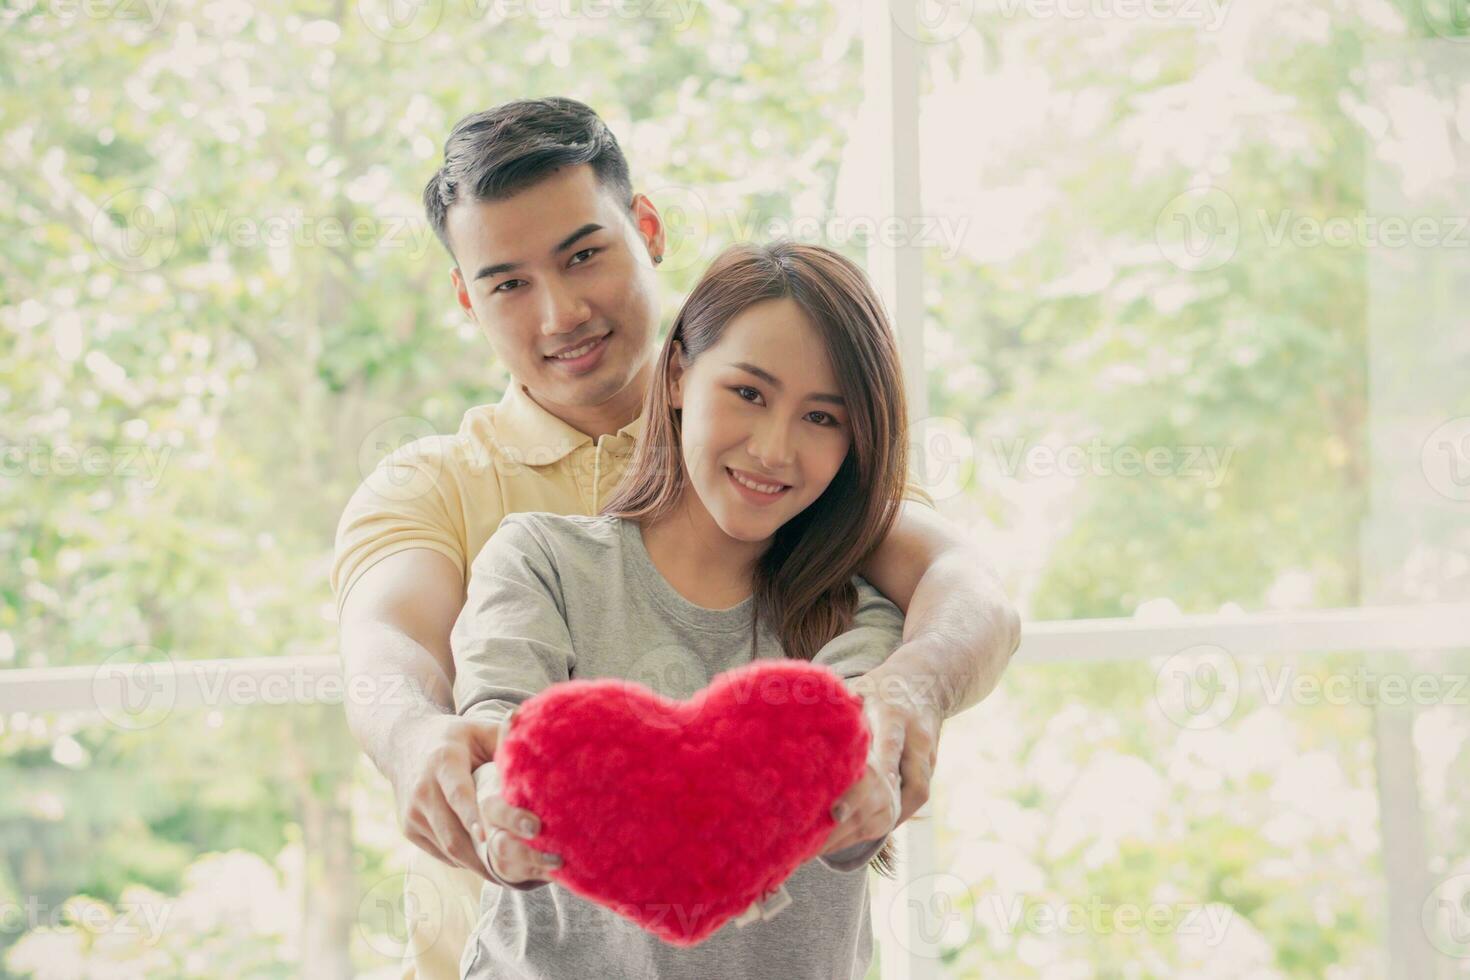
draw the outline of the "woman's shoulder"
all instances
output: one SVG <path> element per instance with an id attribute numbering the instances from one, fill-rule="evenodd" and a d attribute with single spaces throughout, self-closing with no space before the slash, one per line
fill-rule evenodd
<path id="1" fill-rule="evenodd" d="M 539 512 L 519 512 L 505 515 L 495 533 L 495 537 L 507 533 L 536 540 L 550 555 L 563 557 L 586 552 L 601 552 L 620 544 L 622 518 L 602 515 L 570 515 Z"/>

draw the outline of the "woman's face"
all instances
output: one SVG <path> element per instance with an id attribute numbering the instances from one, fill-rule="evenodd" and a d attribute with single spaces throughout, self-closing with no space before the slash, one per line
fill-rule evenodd
<path id="1" fill-rule="evenodd" d="M 799 305 L 788 297 L 750 305 L 727 324 L 720 340 L 686 368 L 676 345 L 670 370 L 672 405 L 682 410 L 682 454 L 697 500 L 725 533 L 740 541 L 763 542 L 823 493 L 847 456 L 851 441 L 849 419 L 822 339 Z M 737 477 L 763 486 L 761 490 L 742 486 Z"/>

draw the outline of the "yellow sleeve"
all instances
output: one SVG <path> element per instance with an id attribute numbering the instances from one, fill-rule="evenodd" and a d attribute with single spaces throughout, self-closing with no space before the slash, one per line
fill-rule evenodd
<path id="1" fill-rule="evenodd" d="M 459 461 L 453 449 L 453 436 L 430 436 L 405 445 L 383 459 L 353 493 L 337 526 L 331 581 L 339 615 L 349 590 L 368 569 L 383 559 L 408 549 L 423 548 L 445 555 L 466 575 L 468 567 L 464 510 L 460 498 Z M 477 483 L 477 492 L 497 492 L 494 480 Z"/>

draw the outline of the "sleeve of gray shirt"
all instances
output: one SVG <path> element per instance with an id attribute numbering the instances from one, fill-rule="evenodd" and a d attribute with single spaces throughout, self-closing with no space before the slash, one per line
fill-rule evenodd
<path id="1" fill-rule="evenodd" d="M 830 667 L 847 682 L 865 674 L 885 661 L 901 643 L 904 623 L 903 613 L 874 587 L 860 576 L 853 576 L 859 594 L 852 627 L 823 646 L 813 658 L 813 662 Z M 885 835 L 870 841 L 861 841 L 833 853 L 820 856 L 820 860 L 830 869 L 843 872 L 854 871 L 866 865 L 881 848 L 887 839 Z"/>
<path id="2" fill-rule="evenodd" d="M 451 632 L 451 644 L 455 666 L 454 692 L 456 712 L 462 716 L 497 724 L 516 706 L 555 683 L 569 680 L 575 663 L 557 571 L 545 548 L 519 514 L 506 517 L 473 562 L 466 602 Z M 513 889 L 527 891 L 547 886 L 547 880 L 507 884 Z M 477 788 L 482 786 L 493 762 L 480 767 L 476 775 Z"/>

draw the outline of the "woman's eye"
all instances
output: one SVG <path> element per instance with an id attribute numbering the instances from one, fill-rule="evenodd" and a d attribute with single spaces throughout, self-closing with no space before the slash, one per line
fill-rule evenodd
<path id="1" fill-rule="evenodd" d="M 759 392 L 755 389 L 745 386 L 734 386 L 731 390 L 737 393 L 737 396 L 742 398 L 742 400 L 750 401 L 751 399 L 747 398 L 744 393 L 748 392 L 759 398 Z"/>
<path id="2" fill-rule="evenodd" d="M 812 415 L 821 417 L 826 420 L 818 423 L 818 424 L 826 426 L 834 426 L 839 424 L 836 417 L 824 412 L 813 412 Z"/>

